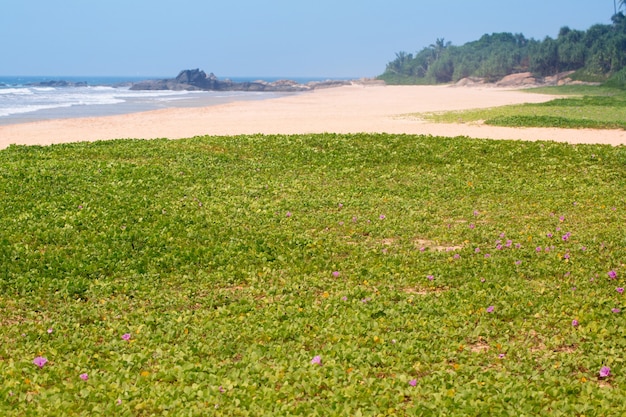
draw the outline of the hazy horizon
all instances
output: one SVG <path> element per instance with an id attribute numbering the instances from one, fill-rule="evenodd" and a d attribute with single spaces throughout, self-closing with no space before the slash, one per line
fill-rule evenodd
<path id="1" fill-rule="evenodd" d="M 215 4 L 198 0 L 184 0 L 174 5 L 163 0 L 143 1 L 112 0 L 105 3 L 89 3 L 79 0 L 66 0 L 63 6 L 44 0 L 26 0 L 6 4 L 0 17 L 0 47 L 3 51 L 0 76 L 79 76 L 168 78 L 176 76 L 181 70 L 199 68 L 220 78 L 252 77 L 267 78 L 354 78 L 379 76 L 398 51 L 414 53 L 443 37 L 457 46 L 475 40 L 486 33 L 502 32 L 521 33 L 530 38 L 556 37 L 561 26 L 584 30 L 595 24 L 610 24 L 614 2 L 605 0 L 556 0 L 549 2 L 535 0 L 503 6 L 501 1 L 481 0 L 468 4 L 459 0 L 446 2 L 410 2 L 390 0 L 383 5 L 370 0 L 337 2 L 328 0 L 308 1 L 297 3 L 279 0 L 262 3 L 244 0 Z"/>

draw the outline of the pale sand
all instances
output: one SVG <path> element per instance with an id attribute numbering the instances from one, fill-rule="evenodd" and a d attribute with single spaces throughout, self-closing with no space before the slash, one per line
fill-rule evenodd
<path id="1" fill-rule="evenodd" d="M 523 140 L 548 140 L 561 142 L 617 145 L 626 143 L 626 130 L 559 129 L 543 128 L 506 128 L 475 124 L 442 124 L 428 123 L 405 115 L 415 113 L 490 107 L 510 104 L 547 101 L 554 97 L 520 91 L 485 87 L 418 86 L 373 86 L 354 85 L 327 89 L 273 99 L 253 101 L 243 101 L 201 108 L 178 108 L 115 116 L 74 119 L 61 119 L 31 123 L 0 126 L 0 150 L 12 144 L 43 145 L 59 143 L 127 138 L 147 139 L 158 138 L 176 139 L 205 135 L 271 134 L 342 133 L 378 132 L 434 135 L 439 136 L 465 136 L 477 138 Z"/>

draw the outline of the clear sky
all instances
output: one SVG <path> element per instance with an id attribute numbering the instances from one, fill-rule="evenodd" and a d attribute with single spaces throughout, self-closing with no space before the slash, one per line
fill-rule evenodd
<path id="1" fill-rule="evenodd" d="M 201 68 L 218 76 L 369 77 L 380 75 L 398 51 L 416 52 L 442 38 L 457 45 L 476 40 L 486 33 L 503 32 L 522 33 L 528 38 L 556 37 L 561 26 L 584 30 L 597 23 L 609 24 L 614 11 L 613 0 L 446 0 L 265 0 L 176 0 L 14 0 L 5 2 L 0 10 L 0 75 L 81 75 L 174 76 L 182 69 Z"/>

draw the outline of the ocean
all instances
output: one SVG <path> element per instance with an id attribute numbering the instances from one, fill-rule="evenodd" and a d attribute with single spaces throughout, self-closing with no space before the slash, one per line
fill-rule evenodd
<path id="1" fill-rule="evenodd" d="M 278 97 L 293 93 L 257 92 L 178 91 L 130 91 L 130 85 L 134 82 L 150 79 L 160 79 L 168 77 L 85 77 L 69 76 L 41 77 L 0 76 L 0 124 L 4 125 L 62 118 L 76 118 L 125 114 L 174 107 L 202 107 L 243 100 L 258 100 Z M 301 83 L 324 80 L 315 78 L 265 77 L 232 77 L 231 80 L 238 82 L 259 80 L 272 81 L 279 79 L 291 79 Z M 71 86 L 36 86 L 31 84 L 48 81 L 64 81 L 82 84 Z"/>

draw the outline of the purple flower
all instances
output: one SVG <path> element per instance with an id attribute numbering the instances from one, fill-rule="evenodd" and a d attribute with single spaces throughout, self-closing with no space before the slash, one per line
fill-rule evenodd
<path id="1" fill-rule="evenodd" d="M 503 359 L 505 358 L 505 354 L 503 353 L 499 354 L 498 357 L 499 359 Z"/>
<path id="2" fill-rule="evenodd" d="M 489 254 L 485 254 L 484 256 L 485 258 L 489 258 L 492 256 Z"/>
<path id="3" fill-rule="evenodd" d="M 48 334 L 52 334 L 53 333 L 53 329 L 51 328 L 50 327 L 47 331 Z"/>
<path id="4" fill-rule="evenodd" d="M 611 310 L 613 313 L 617 313 L 616 314 L 621 312 L 621 309 L 618 308 L 614 308 Z"/>
<path id="5" fill-rule="evenodd" d="M 428 274 L 427 279 L 431 281 L 434 280 L 434 276 L 433 275 L 429 275 Z"/>
<path id="6" fill-rule="evenodd" d="M 484 283 L 486 281 L 485 278 L 481 278 L 480 282 L 481 280 L 481 283 Z"/>
<path id="7" fill-rule="evenodd" d="M 562 222 L 566 219 L 565 218 L 564 216 L 560 216 L 559 219 L 560 222 Z"/>
<path id="8" fill-rule="evenodd" d="M 499 237 L 502 238 L 506 237 L 505 236 L 505 233 L 503 232 L 501 233 L 500 233 Z"/>
<path id="9" fill-rule="evenodd" d="M 489 306 L 486 310 L 487 313 L 493 313 L 495 308 L 492 304 L 491 306 Z"/>
<path id="10" fill-rule="evenodd" d="M 379 219 L 383 220 L 387 217 L 383 214 L 381 214 L 379 217 Z"/>
<path id="11" fill-rule="evenodd" d="M 575 320 L 572 320 L 571 324 L 573 327 L 577 327 L 579 324 L 578 320 L 574 319 Z"/>
<path id="12" fill-rule="evenodd" d="M 289 210 L 288 212 L 287 210 L 286 217 L 288 217 L 288 218 L 292 216 L 292 214 Z"/>
<path id="13" fill-rule="evenodd" d="M 83 380 L 86 381 L 88 380 L 88 375 L 87 373 L 83 373 L 78 376 Z"/>
<path id="14" fill-rule="evenodd" d="M 224 393 L 225 392 L 225 388 L 224 390 L 223 386 L 219 386 L 218 389 L 220 392 L 220 393 Z"/>
<path id="15" fill-rule="evenodd" d="M 520 249 L 521 248 L 521 244 L 519 243 L 518 243 L 515 245 L 516 249 Z"/>
<path id="16" fill-rule="evenodd" d="M 564 259 L 570 259 L 570 255 L 569 253 L 565 253 L 563 256 Z"/>
<path id="17" fill-rule="evenodd" d="M 537 247 L 536 248 L 536 252 L 541 252 L 542 250 L 543 249 L 539 246 Z"/>
<path id="18" fill-rule="evenodd" d="M 551 233 L 547 233 L 547 235 L 545 235 L 549 238 L 552 238 L 553 236 L 553 234 Z"/>
<path id="19" fill-rule="evenodd" d="M 425 251 L 425 247 L 421 247 L 420 250 L 420 252 L 424 252 Z"/>
<path id="20" fill-rule="evenodd" d="M 584 246 L 582 246 L 581 249 L 581 251 L 586 251 L 587 248 Z"/>
<path id="21" fill-rule="evenodd" d="M 342 202 L 341 204 L 340 202 L 338 205 L 339 208 L 342 208 L 343 206 Z"/>
<path id="22" fill-rule="evenodd" d="M 505 246 L 508 248 L 510 248 L 512 244 L 512 240 L 507 240 Z"/>
<path id="23" fill-rule="evenodd" d="M 610 376 L 610 368 L 607 366 L 602 366 L 599 372 L 599 377 L 601 378 L 605 378 L 609 376 Z"/>
<path id="24" fill-rule="evenodd" d="M 478 216 L 480 214 L 479 211 L 475 210 L 474 209 L 473 214 L 474 216 Z"/>
<path id="25" fill-rule="evenodd" d="M 515 261 L 516 266 L 517 265 L 521 265 L 522 261 L 520 260 L 516 260 L 518 261 Z"/>
<path id="26" fill-rule="evenodd" d="M 568 232 L 562 236 L 562 240 L 565 241 L 567 241 L 571 235 L 572 234 Z"/>
<path id="27" fill-rule="evenodd" d="M 311 364 L 315 364 L 321 366 L 322 366 L 321 356 L 318 355 L 312 358 L 314 359 L 311 360 Z"/>
<path id="28" fill-rule="evenodd" d="M 344 296 L 340 299 L 343 301 L 347 301 L 348 300 L 347 296 Z"/>
<path id="29" fill-rule="evenodd" d="M 624 292 L 624 288 L 623 287 L 619 287 L 615 289 L 617 290 L 616 291 L 621 294 Z"/>
<path id="30" fill-rule="evenodd" d="M 461 255 L 460 257 L 460 254 L 456 254 L 452 257 L 455 259 L 460 259 Z"/>
<path id="31" fill-rule="evenodd" d="M 130 340 L 131 339 L 131 335 L 130 333 L 126 333 L 122 335 L 122 339 L 126 341 Z"/>
<path id="32" fill-rule="evenodd" d="M 48 361 L 45 357 L 37 356 L 33 361 L 34 364 L 40 368 L 42 368 Z"/>
<path id="33" fill-rule="evenodd" d="M 338 277 L 340 276 L 340 272 L 338 271 L 333 271 L 332 273 L 333 277 L 337 278 Z"/>
<path id="34" fill-rule="evenodd" d="M 413 379 L 408 382 L 409 384 L 409 385 L 413 386 L 413 387 L 417 385 L 417 380 L 415 379 Z"/>
<path id="35" fill-rule="evenodd" d="M 116 402 L 117 405 L 121 405 L 122 404 L 122 400 L 118 398 Z"/>
<path id="36" fill-rule="evenodd" d="M 499 243 L 496 247 L 496 250 L 501 250 L 502 249 L 502 245 L 500 244 Z"/>
<path id="37" fill-rule="evenodd" d="M 474 229 L 475 227 L 476 226 L 472 223 L 470 223 L 469 226 L 470 229 Z"/>
<path id="38" fill-rule="evenodd" d="M 616 279 L 617 277 L 617 273 L 613 270 L 612 270 L 607 273 L 607 275 L 612 279 Z"/>
<path id="39" fill-rule="evenodd" d="M 352 220 L 355 224 L 357 221 L 357 217 L 355 216 L 353 216 Z"/>
<path id="40" fill-rule="evenodd" d="M 480 252 L 480 248 L 476 247 L 478 248 L 475 248 L 475 253 L 479 253 Z"/>

